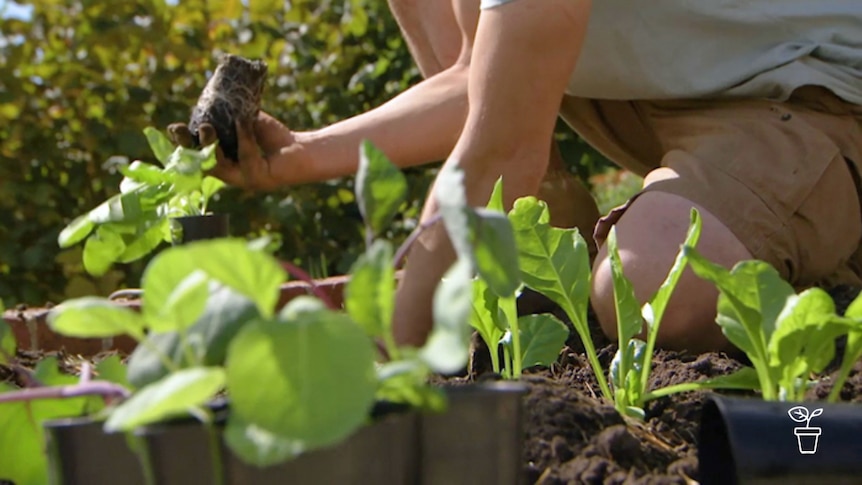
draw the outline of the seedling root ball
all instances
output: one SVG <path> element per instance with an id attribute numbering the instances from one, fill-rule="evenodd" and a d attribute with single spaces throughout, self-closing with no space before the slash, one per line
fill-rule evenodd
<path id="1" fill-rule="evenodd" d="M 222 56 L 214 73 L 207 83 L 192 112 L 189 125 L 189 129 L 193 135 L 195 145 L 199 147 L 201 142 L 197 131 L 202 124 L 208 123 L 214 127 L 220 147 L 227 158 L 237 161 L 238 145 L 235 122 L 250 123 L 255 119 L 260 109 L 260 103 L 268 68 L 266 62 L 259 60 L 254 61 L 235 55 L 227 54 Z"/>

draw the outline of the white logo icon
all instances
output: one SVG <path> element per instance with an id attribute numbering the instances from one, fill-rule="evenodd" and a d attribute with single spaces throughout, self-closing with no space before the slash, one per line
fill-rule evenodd
<path id="1" fill-rule="evenodd" d="M 811 427 L 810 423 L 813 418 L 822 414 L 824 409 L 818 408 L 810 412 L 805 406 L 797 406 L 788 410 L 788 414 L 793 421 L 800 423 L 805 423 L 805 427 L 798 427 L 794 428 L 794 433 L 797 437 L 798 447 L 800 454 L 815 454 L 817 450 L 821 428 L 819 427 Z"/>

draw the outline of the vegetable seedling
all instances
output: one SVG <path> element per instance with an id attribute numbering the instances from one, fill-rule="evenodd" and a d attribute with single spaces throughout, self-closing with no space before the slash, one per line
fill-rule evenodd
<path id="1" fill-rule="evenodd" d="M 208 202 L 224 186 L 224 182 L 203 173 L 216 166 L 215 144 L 196 150 L 180 146 L 175 148 L 164 134 L 149 126 L 143 131 L 151 148 L 162 167 L 140 161 L 117 165 L 124 178 L 119 186 L 120 192 L 88 212 L 76 218 L 59 233 L 58 243 L 61 248 L 68 248 L 86 239 L 83 251 L 84 270 L 93 275 L 105 274 L 114 263 L 128 263 L 142 258 L 152 252 L 163 242 L 172 242 L 171 218 L 206 214 Z"/>
<path id="2" fill-rule="evenodd" d="M 501 273 L 509 273 L 511 278 L 517 282 L 517 287 L 510 292 L 496 291 L 480 276 L 474 282 L 472 311 L 470 322 L 488 347 L 493 371 L 511 379 L 519 379 L 522 370 L 535 366 L 549 366 L 557 360 L 569 333 L 565 324 L 551 314 L 530 315 L 518 317 L 516 300 L 523 287 L 520 261 L 523 254 L 513 240 L 508 246 L 515 249 L 515 253 L 499 262 L 507 267 Z M 503 186 L 502 179 L 498 179 L 486 208 L 491 213 L 505 214 L 502 194 Z M 514 236 L 521 227 L 517 226 L 524 220 L 510 217 L 505 218 L 512 229 L 505 228 L 505 224 L 501 223 L 501 233 Z M 515 200 L 515 208 L 526 205 L 537 209 L 542 203 L 533 198 Z M 500 364 L 499 349 L 502 344 L 504 363 Z"/>
<path id="3" fill-rule="evenodd" d="M 815 287 L 797 294 L 789 283 L 783 280 L 777 270 L 766 262 L 756 260 L 742 261 L 729 270 L 706 259 L 692 247 L 686 246 L 683 251 L 688 254 L 692 268 L 698 276 L 716 284 L 720 293 L 717 306 L 717 321 L 728 340 L 747 355 L 756 373 L 757 385 L 765 401 L 803 401 L 806 392 L 813 383 L 811 376 L 824 370 L 835 356 L 837 338 L 860 329 L 858 320 L 837 316 L 832 298 L 825 290 Z M 855 340 L 853 346 L 847 354 L 840 375 L 853 363 L 858 351 Z M 857 314 L 855 309 L 850 314 Z"/>

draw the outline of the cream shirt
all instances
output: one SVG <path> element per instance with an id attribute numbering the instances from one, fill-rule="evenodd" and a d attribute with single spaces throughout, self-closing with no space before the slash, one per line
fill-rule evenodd
<path id="1" fill-rule="evenodd" d="M 672 99 L 741 96 L 785 100 L 795 88 L 805 85 L 824 86 L 851 103 L 862 105 L 862 0 L 594 0 L 585 41 L 578 63 L 569 81 L 567 93 L 575 96 L 600 99 Z M 482 9 L 493 8 L 515 0 L 482 0 Z"/>

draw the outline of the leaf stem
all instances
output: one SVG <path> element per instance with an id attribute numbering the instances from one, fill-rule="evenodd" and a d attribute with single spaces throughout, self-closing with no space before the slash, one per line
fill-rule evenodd
<path id="1" fill-rule="evenodd" d="M 415 228 L 398 249 L 395 254 L 394 261 L 394 266 L 396 270 L 401 268 L 409 250 L 422 233 L 438 222 L 442 219 L 442 215 L 438 213 L 435 214 Z"/>
<path id="2" fill-rule="evenodd" d="M 290 276 L 309 284 L 312 293 L 324 303 L 330 310 L 339 310 L 339 307 L 335 305 L 331 298 L 323 291 L 305 271 L 292 263 L 288 261 L 282 261 L 283 266 Z"/>
<path id="3" fill-rule="evenodd" d="M 130 391 L 123 386 L 110 382 L 97 380 L 84 382 L 71 385 L 33 388 L 27 388 L 0 394 L 0 403 L 30 401 L 44 399 L 49 399 L 72 398 L 93 395 L 97 395 L 105 397 L 121 397 L 125 398 L 131 395 Z"/>

